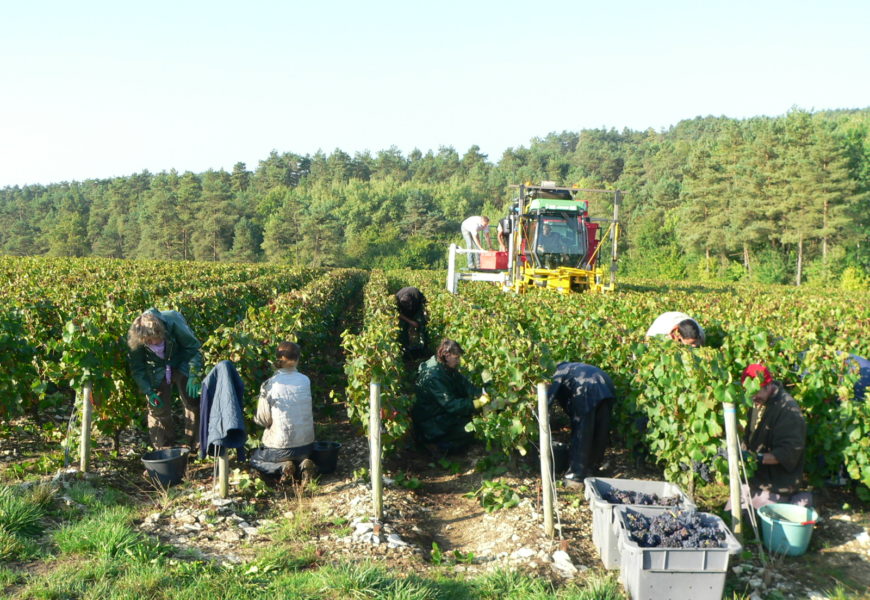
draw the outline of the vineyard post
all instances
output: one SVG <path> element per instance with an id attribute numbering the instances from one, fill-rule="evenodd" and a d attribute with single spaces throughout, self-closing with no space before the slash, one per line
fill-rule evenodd
<path id="1" fill-rule="evenodd" d="M 729 468 L 729 475 L 730 497 L 732 520 L 732 531 L 739 538 L 742 534 L 742 517 L 739 469 L 739 464 L 736 413 L 734 403 L 724 402 L 724 411 L 727 452 Z M 747 510 L 753 510 L 748 505 Z"/>
<path id="2" fill-rule="evenodd" d="M 92 397 L 93 391 L 91 381 L 84 385 L 83 395 L 82 418 L 80 453 L 80 471 L 87 472 L 90 466 L 90 438 L 93 406 L 92 403 Z"/>
<path id="3" fill-rule="evenodd" d="M 545 534 L 550 537 L 554 535 L 553 512 L 553 472 L 551 462 L 551 454 L 552 450 L 547 397 L 547 383 L 538 383 L 537 387 L 540 455 L 542 486 L 544 525 Z"/>
<path id="4" fill-rule="evenodd" d="M 457 283 L 455 262 L 456 258 L 456 251 L 457 247 L 456 244 L 450 244 L 449 248 L 447 278 L 446 285 L 448 291 L 453 294 L 456 294 Z"/>
<path id="5" fill-rule="evenodd" d="M 613 220 L 613 236 L 611 242 L 611 255 L 610 278 L 609 284 L 612 289 L 615 284 L 615 280 L 617 268 L 618 237 L 619 223 L 619 208 L 622 202 L 622 192 L 618 190 L 614 193 Z"/>
<path id="6" fill-rule="evenodd" d="M 369 433 L 370 457 L 370 469 L 374 515 L 376 522 L 380 522 L 382 518 L 383 506 L 382 488 L 383 486 L 381 466 L 381 423 L 380 419 L 381 405 L 380 397 L 381 391 L 381 383 L 370 382 Z"/>
<path id="7" fill-rule="evenodd" d="M 221 448 L 222 452 L 218 458 L 219 494 L 221 498 L 228 498 L 228 479 L 229 475 L 228 454 L 224 448 Z"/>

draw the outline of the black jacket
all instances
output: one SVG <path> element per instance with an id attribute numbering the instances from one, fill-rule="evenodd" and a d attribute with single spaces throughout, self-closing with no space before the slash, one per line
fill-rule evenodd
<path id="1" fill-rule="evenodd" d="M 774 465 L 760 465 L 750 482 L 758 488 L 785 495 L 794 493 L 800 489 L 803 475 L 806 440 L 806 422 L 795 399 L 783 389 L 781 382 L 775 381 L 776 390 L 764 406 L 753 409 L 744 437 L 747 449 L 753 453 L 772 453 L 778 460 L 780 464 Z M 760 410 L 760 417 L 756 426 L 752 426 Z"/>

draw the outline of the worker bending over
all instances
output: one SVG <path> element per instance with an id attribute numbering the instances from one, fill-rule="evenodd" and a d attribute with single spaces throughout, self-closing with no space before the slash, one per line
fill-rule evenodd
<path id="1" fill-rule="evenodd" d="M 548 403 L 551 407 L 555 399 L 571 419 L 571 440 L 569 448 L 570 467 L 564 478 L 566 485 L 578 488 L 586 477 L 595 475 L 600 467 L 609 441 L 609 425 L 616 394 L 612 380 L 605 372 L 594 366 L 582 363 L 563 362 L 558 364 L 548 391 Z"/>
<path id="2" fill-rule="evenodd" d="M 651 337 L 659 335 L 664 335 L 685 345 L 696 347 L 702 346 L 705 342 L 705 333 L 702 327 L 693 318 L 686 314 L 681 312 L 666 312 L 657 317 L 646 333 L 646 337 Z"/>
<path id="3" fill-rule="evenodd" d="M 395 295 L 398 311 L 400 331 L 400 342 L 406 357 L 412 357 L 426 350 L 429 346 L 428 334 L 426 328 L 428 320 L 425 308 L 426 299 L 423 293 L 416 287 L 409 286 L 400 289 Z"/>

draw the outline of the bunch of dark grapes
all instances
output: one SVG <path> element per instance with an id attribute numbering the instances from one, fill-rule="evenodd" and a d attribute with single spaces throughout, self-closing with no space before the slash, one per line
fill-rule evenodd
<path id="1" fill-rule="evenodd" d="M 626 520 L 630 537 L 641 547 L 650 548 L 658 547 L 671 548 L 719 548 L 726 547 L 723 542 L 726 538 L 726 534 L 715 522 L 703 517 L 695 511 L 683 509 L 669 509 L 656 516 L 651 518 L 631 510 L 626 511 Z"/>
<path id="2" fill-rule="evenodd" d="M 630 504 L 652 506 L 678 506 L 681 502 L 681 498 L 677 496 L 660 497 L 656 494 L 648 494 L 641 492 L 614 489 L 612 488 L 602 494 L 603 499 L 609 503 L 614 504 Z"/>
<path id="3" fill-rule="evenodd" d="M 679 465 L 682 471 L 686 471 L 690 469 L 694 472 L 706 483 L 710 483 L 715 480 L 715 476 L 711 468 L 716 458 L 721 457 L 727 460 L 727 453 L 725 447 L 720 447 L 715 454 L 709 460 L 701 461 L 692 460 L 691 467 L 685 463 L 680 463 Z"/>

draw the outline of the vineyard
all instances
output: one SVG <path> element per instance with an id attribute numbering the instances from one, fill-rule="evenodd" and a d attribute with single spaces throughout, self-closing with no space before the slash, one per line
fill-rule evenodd
<path id="1" fill-rule="evenodd" d="M 853 396 L 858 375 L 848 355 L 870 356 L 870 294 L 833 291 L 823 294 L 776 286 L 704 286 L 633 280 L 609 295 L 561 295 L 541 290 L 520 296 L 503 293 L 490 284 L 467 284 L 458 296 L 446 293 L 442 272 L 301 268 L 261 265 L 0 257 L 0 280 L 4 291 L 0 314 L 0 430 L 19 435 L 26 423 L 36 423 L 50 452 L 57 453 L 70 413 L 79 410 L 82 386 L 90 382 L 94 392 L 94 436 L 108 440 L 117 454 L 130 431 L 143 431 L 145 407 L 127 368 L 125 335 L 132 320 L 146 308 L 180 310 L 202 343 L 206 370 L 223 359 L 233 360 L 245 383 L 245 414 L 252 419 L 260 383 L 271 374 L 270 360 L 278 340 L 296 340 L 303 348 L 302 370 L 312 378 L 316 418 L 326 423 L 321 431 L 342 432 L 346 447 L 362 441 L 369 421 L 369 383 L 380 382 L 384 453 L 406 465 L 415 367 L 402 357 L 393 292 L 409 284 L 419 288 L 427 295 L 431 339 L 454 338 L 465 350 L 462 369 L 476 384 L 485 384 L 492 401 L 474 416 L 471 427 L 485 450 L 476 470 L 491 473 L 499 464 L 515 470 L 528 453 L 537 454 L 536 383 L 548 380 L 559 361 L 594 364 L 610 374 L 617 388 L 613 446 L 694 494 L 725 483 L 723 401 L 738 404 L 738 419 L 744 423 L 751 403 L 739 381 L 746 364 L 763 361 L 799 402 L 808 424 L 806 473 L 808 484 L 819 489 L 845 472 L 856 498 L 870 501 L 870 404 Z M 666 340 L 644 340 L 645 330 L 657 315 L 672 309 L 692 314 L 707 330 L 707 346 L 695 350 Z M 399 479 L 412 489 L 414 474 L 405 469 Z M 250 422 L 252 444 L 260 436 Z"/>

